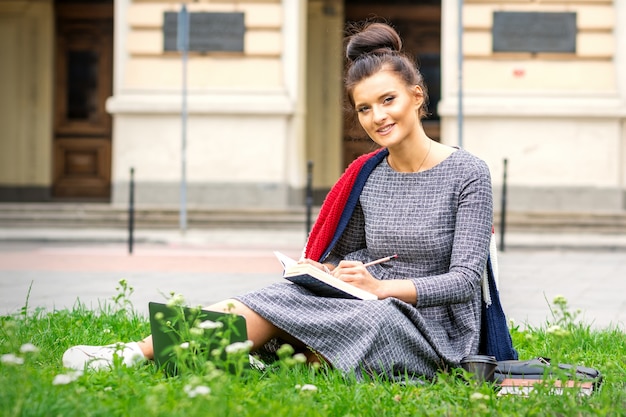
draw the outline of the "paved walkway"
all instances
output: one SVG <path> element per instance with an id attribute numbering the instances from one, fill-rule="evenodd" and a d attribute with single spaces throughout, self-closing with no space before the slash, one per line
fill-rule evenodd
<path id="1" fill-rule="evenodd" d="M 27 304 L 30 311 L 39 306 L 48 309 L 70 308 L 78 301 L 91 308 L 97 308 L 103 303 L 111 303 L 120 279 L 126 279 L 135 291 L 129 298 L 138 312 L 147 314 L 147 302 L 163 300 L 172 292 L 181 293 L 190 305 L 205 305 L 280 280 L 281 267 L 271 251 L 279 250 L 295 258 L 299 257 L 305 238 L 304 231 L 284 230 L 218 230 L 190 231 L 183 235 L 177 231 L 137 231 L 133 254 L 129 254 L 125 231 L 109 230 L 2 229 L 0 233 L 0 314 L 13 313 Z M 558 295 L 565 296 L 572 311 L 581 309 L 580 319 L 596 327 L 619 326 L 626 330 L 626 241 L 622 236 L 511 235 L 507 236 L 507 250 L 500 253 L 498 260 L 501 278 L 501 297 L 507 316 L 522 325 L 542 326 L 551 318 L 549 303 Z"/>

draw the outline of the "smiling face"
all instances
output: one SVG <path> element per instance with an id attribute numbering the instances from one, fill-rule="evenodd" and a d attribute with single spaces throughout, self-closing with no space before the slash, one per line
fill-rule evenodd
<path id="1" fill-rule="evenodd" d="M 372 140 L 382 147 L 397 148 L 417 139 L 418 130 L 417 126 L 420 122 L 420 108 L 423 102 L 422 89 L 418 86 L 409 86 L 393 71 L 384 69 L 360 81 L 356 84 L 352 92 L 352 97 L 358 117 L 360 123 Z"/>

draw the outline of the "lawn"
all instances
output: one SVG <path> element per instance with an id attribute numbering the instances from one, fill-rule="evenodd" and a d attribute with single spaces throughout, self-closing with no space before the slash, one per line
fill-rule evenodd
<path id="1" fill-rule="evenodd" d="M 569 312 L 566 299 L 558 298 L 551 303 L 553 318 L 538 328 L 512 326 L 511 331 L 515 346 L 523 359 L 547 355 L 555 362 L 570 363 L 597 368 L 604 374 L 604 382 L 600 390 L 589 397 L 568 391 L 561 395 L 554 395 L 544 389 L 538 389 L 529 396 L 499 396 L 494 386 L 474 383 L 460 370 L 442 371 L 434 381 L 393 382 L 380 378 L 360 379 L 331 370 L 303 365 L 286 347 L 281 350 L 280 359 L 265 370 L 247 369 L 224 372 L 219 363 L 208 362 L 185 371 L 175 377 L 167 377 L 153 364 L 129 368 L 118 364 L 112 370 L 74 374 L 62 368 L 61 357 L 66 348 L 76 344 L 103 344 L 139 339 L 149 333 L 148 319 L 137 314 L 127 300 L 132 289 L 122 280 L 117 295 L 94 311 L 87 309 L 78 302 L 71 310 L 30 310 L 26 304 L 19 314 L 0 317 L 0 415 L 5 416 L 268 416 L 493 416 L 626 416 L 626 334 L 619 328 L 595 329 L 577 321 L 576 313 Z M 248 358 L 244 351 L 235 361 Z"/>

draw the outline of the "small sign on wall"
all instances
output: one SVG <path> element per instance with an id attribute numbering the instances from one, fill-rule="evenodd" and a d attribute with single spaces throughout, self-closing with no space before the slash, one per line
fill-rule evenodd
<path id="1" fill-rule="evenodd" d="M 576 53 L 576 12 L 494 12 L 492 32 L 493 42 L 493 52 L 568 53 Z"/>
<path id="2" fill-rule="evenodd" d="M 204 52 L 218 52 L 222 51 L 231 52 L 244 52 L 244 36 L 245 32 L 244 13 L 193 12 L 189 14 L 189 51 Z M 164 12 L 164 19 L 163 29 L 164 41 L 164 51 L 177 51 L 177 42 L 178 12 Z"/>

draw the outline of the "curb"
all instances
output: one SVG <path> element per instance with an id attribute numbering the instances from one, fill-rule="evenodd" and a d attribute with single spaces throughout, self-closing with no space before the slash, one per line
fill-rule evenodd
<path id="1" fill-rule="evenodd" d="M 245 247 L 250 246 L 279 247 L 292 246 L 300 249 L 306 241 L 306 232 L 293 229 L 257 229 L 226 228 L 222 229 L 191 229 L 183 233 L 174 229 L 155 229 L 147 230 L 141 229 L 133 231 L 133 244 L 173 245 L 192 245 L 196 246 L 209 245 L 238 246 Z M 511 250 L 570 250 L 593 251 L 626 251 L 626 235 L 614 234 L 563 233 L 555 234 L 510 232 L 504 239 L 504 248 L 499 236 L 495 237 L 498 248 L 502 253 Z M 125 244 L 129 242 L 128 230 L 113 229 L 24 228 L 0 228 L 0 242 L 9 243 Z"/>

